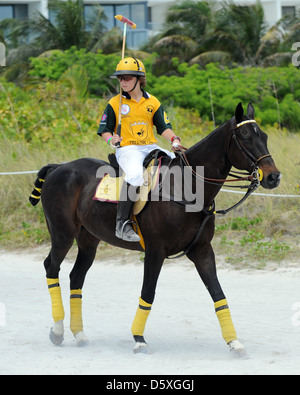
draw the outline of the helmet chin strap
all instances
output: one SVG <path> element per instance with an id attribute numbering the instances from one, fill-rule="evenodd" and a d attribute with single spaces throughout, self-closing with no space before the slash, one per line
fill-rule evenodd
<path id="1" fill-rule="evenodd" d="M 129 91 L 128 92 L 128 93 L 133 91 L 135 89 L 139 79 L 139 78 L 137 75 L 136 79 L 137 77 L 136 82 L 133 88 Z"/>
<path id="2" fill-rule="evenodd" d="M 139 76 L 136 76 L 137 80 L 136 78 L 136 82 L 133 88 L 129 91 L 128 92 L 128 93 L 133 91 L 135 89 L 140 78 Z M 137 66 L 137 71 L 141 70 L 140 69 L 140 65 L 138 59 L 137 60 L 134 56 L 133 58 L 136 62 Z"/>

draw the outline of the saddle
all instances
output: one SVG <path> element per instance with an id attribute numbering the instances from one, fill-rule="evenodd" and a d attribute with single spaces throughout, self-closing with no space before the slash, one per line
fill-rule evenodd
<path id="1" fill-rule="evenodd" d="M 158 184 L 162 157 L 168 156 L 166 153 L 158 149 L 157 149 L 150 152 L 146 157 L 143 164 L 144 168 L 144 184 L 138 189 L 138 199 L 135 203 L 133 209 L 133 214 L 134 216 L 140 213 L 145 206 L 148 200 L 148 196 L 151 191 L 153 191 Z M 114 171 L 104 175 L 97 186 L 93 199 L 104 202 L 118 203 L 122 186 L 124 180 L 125 174 L 119 166 L 117 162 L 115 154 L 109 154 L 108 157 L 110 164 Z"/>

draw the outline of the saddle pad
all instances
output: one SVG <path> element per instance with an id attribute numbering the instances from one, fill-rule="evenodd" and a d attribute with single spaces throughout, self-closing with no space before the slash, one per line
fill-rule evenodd
<path id="1" fill-rule="evenodd" d="M 106 174 L 100 181 L 96 189 L 95 194 L 93 198 L 93 200 L 105 201 L 106 202 L 118 203 L 120 195 L 121 187 L 123 183 L 124 178 L 124 174 L 120 177 L 112 177 L 108 174 Z"/>
<path id="2" fill-rule="evenodd" d="M 158 182 L 159 178 L 159 173 L 161 162 L 160 158 L 158 161 L 158 165 L 156 166 L 154 165 L 156 161 L 154 157 L 149 163 L 143 174 L 145 180 L 143 185 L 139 188 L 138 195 L 138 199 L 135 203 L 133 209 L 133 215 L 136 215 L 141 212 L 145 205 L 148 200 L 149 192 L 155 188 Z M 92 200 L 98 200 L 103 202 L 107 202 L 118 203 L 120 197 L 120 193 L 124 179 L 124 174 L 120 177 L 112 177 L 107 173 L 101 180 L 98 185 L 94 196 Z"/>

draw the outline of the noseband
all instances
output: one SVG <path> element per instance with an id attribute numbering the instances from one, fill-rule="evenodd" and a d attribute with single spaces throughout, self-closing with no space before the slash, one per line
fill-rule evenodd
<path id="1" fill-rule="evenodd" d="M 251 120 L 246 120 L 241 122 L 234 127 L 232 132 L 232 136 L 236 142 L 239 149 L 246 155 L 247 159 L 250 159 L 252 167 L 257 167 L 259 162 L 263 159 L 267 157 L 271 157 L 271 154 L 267 154 L 263 155 L 257 159 L 247 148 L 243 147 L 238 138 L 235 132 L 235 130 L 236 130 L 242 126 L 249 123 L 257 123 L 255 122 L 257 121 L 249 119 Z"/>

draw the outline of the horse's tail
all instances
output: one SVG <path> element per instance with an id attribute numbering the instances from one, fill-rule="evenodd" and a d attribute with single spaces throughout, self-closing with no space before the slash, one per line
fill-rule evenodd
<path id="1" fill-rule="evenodd" d="M 40 199 L 42 190 L 43 183 L 44 183 L 47 176 L 54 170 L 61 165 L 57 164 L 50 164 L 48 165 L 43 167 L 39 170 L 37 179 L 36 180 L 34 186 L 34 188 L 29 198 L 30 203 L 34 206 L 37 205 Z"/>

